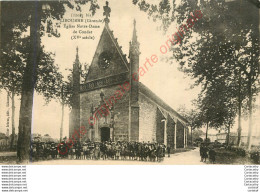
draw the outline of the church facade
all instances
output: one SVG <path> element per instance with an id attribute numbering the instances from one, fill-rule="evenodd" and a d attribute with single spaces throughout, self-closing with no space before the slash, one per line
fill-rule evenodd
<path id="1" fill-rule="evenodd" d="M 138 80 L 139 58 L 140 54 L 135 25 L 134 26 L 132 39 L 130 43 L 128 60 L 118 44 L 117 41 L 109 27 L 108 20 L 106 22 L 86 78 L 85 82 L 81 84 L 80 75 L 80 65 L 78 51 L 73 67 L 73 85 L 72 108 L 70 115 L 70 120 L 69 137 L 72 138 L 75 131 L 84 126 L 86 130 L 86 134 L 80 139 L 84 141 L 88 140 L 93 141 L 106 141 L 110 140 L 117 141 L 124 141 L 155 142 L 162 143 L 173 148 L 182 148 L 187 146 L 188 138 L 188 134 L 187 121 L 143 84 Z"/>

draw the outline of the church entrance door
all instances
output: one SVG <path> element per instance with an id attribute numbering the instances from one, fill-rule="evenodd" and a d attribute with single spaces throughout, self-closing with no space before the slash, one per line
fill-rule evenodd
<path id="1" fill-rule="evenodd" d="M 108 127 L 102 127 L 101 130 L 101 142 L 108 141 L 109 141 L 110 137 L 110 128 Z"/>

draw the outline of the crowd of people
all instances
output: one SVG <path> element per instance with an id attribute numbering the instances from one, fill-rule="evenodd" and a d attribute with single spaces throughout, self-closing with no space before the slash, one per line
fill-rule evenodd
<path id="1" fill-rule="evenodd" d="M 69 159 L 75 159 L 98 160 L 107 160 L 133 160 L 159 162 L 163 161 L 166 152 L 170 157 L 170 147 L 167 147 L 163 144 L 158 143 L 142 142 L 114 142 L 110 141 L 102 142 L 90 142 L 79 143 L 81 142 L 75 142 L 74 145 L 70 146 L 69 147 L 67 143 L 61 142 L 58 147 L 57 144 L 53 142 L 48 143 L 40 142 L 36 143 L 32 143 L 31 148 L 31 154 L 32 160 L 64 158 Z"/>
<path id="2" fill-rule="evenodd" d="M 216 153 L 213 147 L 206 146 L 208 145 L 205 143 L 201 143 L 200 146 L 200 152 L 201 162 L 206 162 L 208 157 L 211 164 L 212 162 L 214 165 L 216 158 Z"/>

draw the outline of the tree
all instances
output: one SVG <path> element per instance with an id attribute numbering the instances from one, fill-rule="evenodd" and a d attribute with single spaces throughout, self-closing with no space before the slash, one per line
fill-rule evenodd
<path id="1" fill-rule="evenodd" d="M 170 60 L 176 59 L 180 64 L 180 69 L 195 80 L 194 86 L 201 85 L 203 89 L 201 95 L 205 97 L 199 104 L 203 108 L 203 112 L 201 116 L 205 120 L 208 128 L 209 118 L 212 123 L 217 123 L 217 126 L 226 122 L 229 128 L 233 124 L 234 112 L 238 112 L 239 119 L 238 136 L 240 141 L 241 129 L 241 108 L 247 108 L 249 115 L 249 123 L 248 148 L 250 149 L 252 121 L 253 96 L 259 92 L 259 83 L 258 79 L 259 69 L 259 53 L 258 49 L 259 45 L 258 23 L 253 23 L 255 15 L 250 15 L 251 12 L 257 13 L 258 9 L 248 1 L 238 4 L 234 4 L 227 3 L 223 0 L 219 1 L 203 1 L 193 1 L 185 0 L 178 4 L 173 1 L 173 9 L 164 9 L 167 13 L 168 19 L 180 25 L 185 21 L 194 10 L 200 10 L 203 14 L 202 19 L 193 26 L 193 30 L 185 31 L 185 35 L 180 46 L 173 48 L 173 56 Z M 159 18 L 164 29 L 168 29 L 170 25 L 157 16 L 160 12 L 152 9 L 155 5 L 147 3 L 141 3 L 145 1 L 143 0 L 133 2 L 138 5 L 141 10 L 149 13 L 149 17 Z M 205 93 L 209 89 L 214 93 L 218 93 L 219 83 L 225 87 L 220 87 L 227 101 L 221 100 L 217 102 L 227 109 L 223 110 L 210 102 L 219 100 L 213 94 Z M 231 5 L 240 7 L 238 12 L 230 10 L 235 10 Z M 167 1 L 163 0 L 160 3 L 167 3 Z M 196 41 L 192 41 L 191 38 L 196 38 Z M 147 11 L 142 8 L 148 7 Z M 216 113 L 213 117 L 211 113 Z M 224 114 L 229 116 L 225 118 Z M 250 8 L 250 12 L 246 9 Z M 241 13 L 248 13 L 247 15 Z"/>
<path id="2" fill-rule="evenodd" d="M 61 85 L 60 87 L 58 99 L 61 104 L 62 110 L 62 114 L 60 130 L 60 141 L 62 141 L 63 135 L 63 131 L 64 115 L 64 108 L 66 105 L 70 107 L 71 106 L 72 98 L 72 94 L 73 92 L 71 84 L 71 80 L 69 78 L 69 81 L 62 81 L 60 85 Z"/>
<path id="3" fill-rule="evenodd" d="M 58 31 L 54 29 L 52 20 L 60 20 L 65 11 L 65 5 L 71 8 L 75 8 L 80 11 L 81 10 L 79 5 L 85 4 L 89 2 L 91 3 L 90 10 L 94 13 L 99 7 L 95 2 L 86 0 L 85 1 L 69 2 L 71 1 L 61 2 L 44 2 L 40 1 L 32 2 L 1 2 L 2 6 L 2 29 L 3 33 L 2 34 L 5 40 L 3 44 L 8 43 L 12 37 L 8 33 L 14 30 L 18 30 L 20 33 L 25 32 L 29 29 L 29 46 L 27 52 L 27 56 L 25 69 L 23 75 L 20 110 L 19 121 L 18 149 L 17 156 L 19 161 L 29 161 L 29 154 L 31 135 L 31 128 L 32 110 L 34 90 L 37 78 L 38 64 L 40 59 L 41 37 L 43 34 L 44 28 L 41 24 L 47 22 L 47 32 L 55 37 L 59 37 Z M 18 13 L 20 17 L 16 17 Z"/>
<path id="4" fill-rule="evenodd" d="M 196 129 L 198 130 L 194 130 L 193 137 L 194 141 L 199 140 L 201 139 L 199 138 L 202 138 L 205 133 L 200 129 Z"/>
<path id="5" fill-rule="evenodd" d="M 189 124 L 191 128 L 191 142 L 193 145 L 193 130 L 194 130 L 201 127 L 202 125 L 201 121 L 198 118 L 199 114 L 198 111 L 197 111 L 193 109 L 192 110 L 188 112 L 187 119 L 188 117 Z"/>
<path id="6" fill-rule="evenodd" d="M 14 104 L 15 96 L 21 95 L 22 79 L 23 72 L 25 69 L 25 63 L 27 52 L 28 42 L 28 38 L 16 38 L 15 40 L 13 36 L 13 42 L 12 46 L 1 46 L 2 58 L 2 62 L 0 68 L 2 72 L 0 79 L 1 84 L 3 89 L 11 93 L 10 96 L 12 102 L 11 106 L 12 110 L 12 130 L 10 148 L 13 149 L 15 133 L 15 126 L 14 122 L 15 116 L 15 102 Z M 57 88 L 61 81 L 61 76 L 58 66 L 54 64 L 53 54 L 45 52 L 42 46 L 41 51 L 39 66 L 38 71 L 39 76 L 36 81 L 35 88 L 37 92 L 43 95 L 47 103 L 53 98 L 57 95 Z"/>
<path id="7" fill-rule="evenodd" d="M 206 125 L 206 140 L 207 138 L 209 126 L 216 129 L 219 129 L 224 126 L 227 130 L 228 131 L 228 135 L 230 134 L 230 130 L 232 126 L 233 125 L 237 110 L 236 100 L 231 97 L 233 93 L 230 93 L 226 91 L 225 81 L 219 79 L 216 83 L 216 85 L 210 84 L 206 90 L 199 95 L 199 97 L 196 102 L 197 106 L 200 111 L 199 119 L 200 119 L 202 123 Z"/>
<path id="8" fill-rule="evenodd" d="M 11 106 L 12 114 L 11 118 L 12 124 L 12 130 L 10 147 L 11 151 L 13 149 L 15 133 L 15 122 L 15 95 L 17 95 L 21 90 L 21 85 L 22 69 L 21 69 L 23 64 L 22 63 L 19 57 L 14 52 L 10 51 L 11 52 L 5 52 L 6 54 L 3 54 L 2 59 L 2 64 L 0 67 L 1 75 L 0 80 L 1 84 L 1 88 L 6 90 L 8 94 L 8 95 L 11 99 Z M 10 61 L 11 62 L 18 65 L 15 69 L 14 65 L 10 65 Z"/>
<path id="9" fill-rule="evenodd" d="M 180 113 L 188 122 L 189 127 L 190 125 L 191 133 L 191 143 L 193 146 L 193 130 L 197 129 L 202 127 L 202 122 L 199 118 L 199 112 L 196 110 L 195 109 L 187 110 L 185 106 L 181 106 L 177 109 L 178 113 Z"/>

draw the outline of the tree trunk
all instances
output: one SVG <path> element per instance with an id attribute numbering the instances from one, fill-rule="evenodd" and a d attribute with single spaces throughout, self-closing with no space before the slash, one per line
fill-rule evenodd
<path id="1" fill-rule="evenodd" d="M 63 129 L 64 115 L 64 91 L 63 86 L 62 84 L 61 91 L 61 98 L 62 112 L 61 124 L 60 131 L 60 142 L 62 142 L 63 133 Z"/>
<path id="2" fill-rule="evenodd" d="M 12 96 L 11 95 L 12 99 L 12 133 L 11 137 L 10 150 L 13 150 L 15 135 L 15 100 L 14 102 L 15 95 L 14 91 L 11 92 Z"/>
<path id="3" fill-rule="evenodd" d="M 241 72 L 240 70 L 239 77 L 239 85 L 238 100 L 238 135 L 237 146 L 240 147 L 241 145 L 241 134 L 242 130 L 241 123 L 241 115 L 242 107 L 241 92 Z"/>
<path id="4" fill-rule="evenodd" d="M 249 122 L 248 139 L 248 148 L 249 152 L 251 150 L 252 130 L 252 106 L 253 98 L 252 87 L 253 83 L 258 79 L 256 77 L 255 80 L 253 75 L 255 71 L 256 72 L 258 71 L 252 66 L 254 65 L 258 66 L 258 70 L 259 68 L 259 64 L 257 59 L 255 64 L 255 62 L 254 57 L 255 59 L 254 53 L 253 55 L 254 50 L 258 50 L 255 52 L 258 57 L 259 55 L 258 46 L 254 48 L 255 45 L 259 45 L 259 43 L 256 44 L 253 44 L 252 48 L 252 52 L 250 52 L 251 60 L 250 71 L 248 75 L 248 88 L 249 108 Z M 252 43 L 254 43 L 254 40 L 252 40 Z M 258 35 L 257 33 L 256 35 Z"/>
<path id="5" fill-rule="evenodd" d="M 206 137 L 205 141 L 207 142 L 208 136 L 208 121 L 207 123 L 206 126 L 207 124 L 206 131 Z"/>
<path id="6" fill-rule="evenodd" d="M 64 104 L 62 101 L 62 116 L 61 121 L 60 134 L 60 142 L 62 142 L 63 136 L 63 129 L 64 115 Z"/>
<path id="7" fill-rule="evenodd" d="M 252 149 L 251 148 L 251 144 L 252 130 L 252 97 L 251 82 L 251 76 L 249 76 L 248 88 L 249 104 L 249 123 L 248 138 L 248 150 Z"/>
<path id="8" fill-rule="evenodd" d="M 7 127 L 6 132 L 6 136 L 9 137 L 9 132 L 10 120 L 9 122 L 10 118 L 10 108 L 9 110 L 10 104 L 10 93 L 8 90 L 7 95 L 7 100 L 6 104 L 7 110 L 7 115 L 6 113 L 7 118 L 6 129 Z"/>
<path id="9" fill-rule="evenodd" d="M 229 146 L 230 140 L 230 123 L 228 126 L 228 131 L 226 140 L 227 146 Z"/>
<path id="10" fill-rule="evenodd" d="M 191 146 L 193 146 L 193 135 L 192 126 L 191 129 Z"/>
<path id="11" fill-rule="evenodd" d="M 41 4 L 37 1 L 33 2 L 32 3 L 31 17 L 30 30 L 30 46 L 28 50 L 28 60 L 26 64 L 26 68 L 24 72 L 22 87 L 21 102 L 19 120 L 19 127 L 17 154 L 18 161 L 25 163 L 29 162 L 30 153 L 31 135 L 32 111 L 33 103 L 34 87 L 36 80 L 36 76 L 37 66 L 39 62 L 40 40 L 40 36 L 39 31 L 40 33 L 41 9 Z"/>

